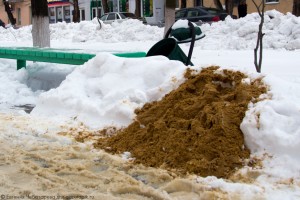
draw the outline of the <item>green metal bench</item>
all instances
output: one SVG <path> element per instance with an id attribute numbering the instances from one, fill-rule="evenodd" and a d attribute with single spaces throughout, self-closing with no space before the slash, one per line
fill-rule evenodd
<path id="1" fill-rule="evenodd" d="M 45 62 L 65 64 L 80 65 L 84 64 L 86 62 L 97 55 L 93 54 L 79 53 L 70 52 L 70 50 L 55 49 L 47 48 L 24 47 L 23 47 L 0 47 L 0 58 L 13 59 L 17 59 L 17 69 L 26 68 L 26 60 L 41 62 Z M 134 58 L 143 57 L 147 56 L 145 52 L 130 52 L 126 53 L 111 53 L 114 55 L 120 57 Z"/>

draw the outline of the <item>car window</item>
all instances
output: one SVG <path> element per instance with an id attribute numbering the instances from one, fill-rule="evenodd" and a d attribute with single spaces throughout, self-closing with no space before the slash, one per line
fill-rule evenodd
<path id="1" fill-rule="evenodd" d="M 125 19 L 126 17 L 123 13 L 119 13 L 122 19 Z"/>
<path id="2" fill-rule="evenodd" d="M 208 9 L 207 11 L 211 14 L 217 14 L 219 12 L 216 10 Z"/>
<path id="3" fill-rule="evenodd" d="M 199 10 L 199 16 L 201 16 L 209 14 L 210 13 L 206 10 L 199 9 L 198 12 Z"/>
<path id="4" fill-rule="evenodd" d="M 116 19 L 120 19 L 120 17 L 117 13 L 116 15 Z"/>
<path id="5" fill-rule="evenodd" d="M 198 11 L 196 10 L 189 10 L 187 13 L 187 17 L 194 17 L 198 16 Z"/>
<path id="6" fill-rule="evenodd" d="M 107 20 L 115 20 L 115 13 L 110 13 L 112 14 L 108 14 Z"/>
<path id="7" fill-rule="evenodd" d="M 136 19 L 138 18 L 132 13 L 121 13 L 119 14 L 125 16 L 125 18 L 129 18 Z"/>
<path id="8" fill-rule="evenodd" d="M 100 20 L 105 21 L 108 15 L 107 14 L 102 16 L 101 16 Z"/>
<path id="9" fill-rule="evenodd" d="M 218 9 L 212 8 L 203 8 L 204 10 L 211 14 L 216 14 L 224 12 L 224 11 Z"/>
<path id="10" fill-rule="evenodd" d="M 178 18 L 183 18 L 185 16 L 185 12 L 183 9 L 182 11 L 178 11 L 175 13 L 175 17 Z"/>

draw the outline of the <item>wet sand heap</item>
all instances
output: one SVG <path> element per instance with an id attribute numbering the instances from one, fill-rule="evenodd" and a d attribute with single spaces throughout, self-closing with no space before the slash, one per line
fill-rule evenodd
<path id="1" fill-rule="evenodd" d="M 135 159 L 134 163 L 140 163 L 146 166 L 159 167 L 175 171 L 181 174 L 190 173 L 194 173 L 201 176 L 215 176 L 221 178 L 227 178 L 237 169 L 245 165 L 244 160 L 250 156 L 250 152 L 244 144 L 244 139 L 240 126 L 250 101 L 256 101 L 260 94 L 265 93 L 266 89 L 261 82 L 261 80 L 254 80 L 249 84 L 241 82 L 247 76 L 240 72 L 225 70 L 218 70 L 218 67 L 211 67 L 202 70 L 200 74 L 188 69 L 185 75 L 187 80 L 177 89 L 169 93 L 160 101 L 145 104 L 143 108 L 135 111 L 137 115 L 136 120 L 126 128 L 117 132 L 114 136 L 106 138 L 99 139 L 95 145 L 95 147 L 104 149 L 112 153 L 122 153 L 126 151 L 130 152 Z"/>

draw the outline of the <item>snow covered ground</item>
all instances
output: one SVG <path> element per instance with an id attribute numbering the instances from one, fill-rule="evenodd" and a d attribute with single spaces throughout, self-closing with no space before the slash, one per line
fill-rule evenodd
<path id="1" fill-rule="evenodd" d="M 122 127 L 127 125 L 134 119 L 134 110 L 149 101 L 158 100 L 183 82 L 183 74 L 186 68 L 181 62 L 169 60 L 163 57 L 153 57 L 128 59 L 112 56 L 110 52 L 124 52 L 147 51 L 157 42 L 163 38 L 163 29 L 152 26 L 145 26 L 140 21 L 129 20 L 120 24 L 104 25 L 100 31 L 98 21 L 65 24 L 61 23 L 51 25 L 51 48 L 66 48 L 88 53 L 96 53 L 97 56 L 81 66 L 62 65 L 50 63 L 38 63 L 28 62 L 27 69 L 16 70 L 16 60 L 0 59 L 0 144 L 0 195 L 89 195 L 97 199 L 207 199 L 215 198 L 232 199 L 300 199 L 300 111 L 300 19 L 290 14 L 285 15 L 274 11 L 269 11 L 265 20 L 264 54 L 261 74 L 257 74 L 253 62 L 253 50 L 255 46 L 259 19 L 257 13 L 238 20 L 228 18 L 223 22 L 200 26 L 206 37 L 196 42 L 192 59 L 196 69 L 213 65 L 226 69 L 240 70 L 252 78 L 263 77 L 263 81 L 270 87 L 266 99 L 255 104 L 251 104 L 241 125 L 245 138 L 245 142 L 250 149 L 252 156 L 263 160 L 260 167 L 245 167 L 237 173 L 242 177 L 233 180 L 219 179 L 215 177 L 200 177 L 193 175 L 183 178 L 159 169 L 151 169 L 140 166 L 128 167 L 127 161 L 117 156 L 112 156 L 98 150 L 92 149 L 89 144 L 79 144 L 69 137 L 65 137 L 62 133 L 71 129 L 82 130 L 97 130 L 110 126 Z M 32 46 L 31 26 L 15 29 L 0 29 L 1 47 Z M 27 114 L 23 109 L 25 105 L 35 106 L 31 114 Z M 187 53 L 190 44 L 180 44 L 181 48 Z"/>

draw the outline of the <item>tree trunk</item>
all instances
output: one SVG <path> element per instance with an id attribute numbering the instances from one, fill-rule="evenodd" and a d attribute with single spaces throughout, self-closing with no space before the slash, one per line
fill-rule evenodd
<path id="1" fill-rule="evenodd" d="M 135 0 L 136 4 L 135 10 L 135 14 L 137 17 L 141 17 L 141 0 Z"/>
<path id="2" fill-rule="evenodd" d="M 5 7 L 5 10 L 8 16 L 8 18 L 12 26 L 14 26 L 16 23 L 16 19 L 14 18 L 10 8 L 9 3 L 7 0 L 3 0 L 3 3 Z"/>
<path id="3" fill-rule="evenodd" d="M 165 5 L 165 24 L 164 35 L 166 34 L 168 30 L 175 22 L 175 15 L 176 1 L 174 0 L 166 0 Z"/>
<path id="4" fill-rule="evenodd" d="M 102 0 L 102 5 L 104 12 L 104 13 L 108 13 L 109 11 L 108 3 L 107 0 Z"/>
<path id="5" fill-rule="evenodd" d="M 32 30 L 33 46 L 36 47 L 50 47 L 50 32 L 49 25 L 48 8 L 48 4 L 47 0 L 31 0 L 32 14 Z"/>
<path id="6" fill-rule="evenodd" d="M 74 11 L 73 14 L 73 22 L 76 22 L 74 23 L 79 22 L 80 22 L 80 18 L 79 9 L 78 0 L 73 0 Z"/>
<path id="7" fill-rule="evenodd" d="M 292 13 L 296 16 L 298 16 L 296 17 L 300 16 L 300 0 L 294 0 L 293 3 L 293 9 Z"/>
<path id="8" fill-rule="evenodd" d="M 215 5 L 217 9 L 222 10 L 223 10 L 223 7 L 220 1 L 221 0 L 213 0 Z"/>
<path id="9" fill-rule="evenodd" d="M 233 0 L 225 0 L 226 11 L 231 17 L 233 13 L 234 1 Z"/>
<path id="10" fill-rule="evenodd" d="M 252 1 L 256 8 L 261 19 L 260 21 L 258 33 L 257 39 L 256 46 L 254 50 L 254 64 L 256 68 L 256 70 L 259 74 L 261 71 L 262 62 L 263 56 L 263 38 L 265 34 L 262 31 L 263 26 L 264 22 L 265 1 L 266 0 L 261 0 L 260 4 L 259 5 L 254 1 L 256 0 L 252 0 Z M 258 50 L 259 52 L 259 57 L 258 54 Z"/>

